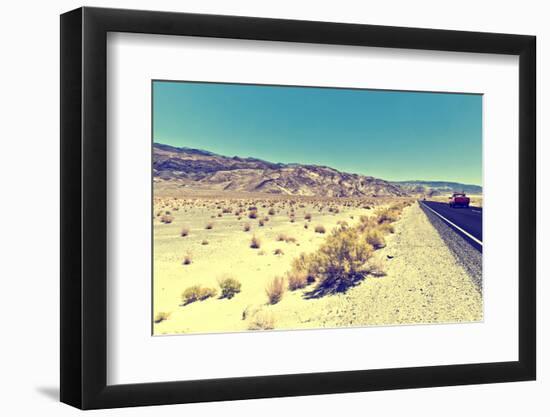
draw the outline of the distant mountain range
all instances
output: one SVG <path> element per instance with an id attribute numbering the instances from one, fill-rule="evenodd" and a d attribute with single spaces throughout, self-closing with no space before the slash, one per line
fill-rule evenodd
<path id="1" fill-rule="evenodd" d="M 231 157 L 219 155 L 205 150 L 186 148 L 180 148 L 158 143 L 153 143 L 153 174 L 156 181 L 177 181 L 183 185 L 198 189 L 219 190 L 310 196 L 347 197 L 398 196 L 414 195 L 423 187 L 422 194 L 427 190 L 442 190 L 450 184 L 461 185 L 454 183 L 432 182 L 421 181 L 391 182 L 369 176 L 342 172 L 330 167 L 304 164 L 291 164 L 275 163 L 253 158 Z M 467 192 L 474 192 L 463 189 Z"/>
<path id="2" fill-rule="evenodd" d="M 399 186 L 407 192 L 409 193 L 418 194 L 435 195 L 448 194 L 454 192 L 464 192 L 468 194 L 482 194 L 482 187 L 477 185 L 457 183 L 458 182 L 430 181 L 425 181 L 414 180 L 410 181 L 404 181 L 392 182 L 392 184 Z"/>

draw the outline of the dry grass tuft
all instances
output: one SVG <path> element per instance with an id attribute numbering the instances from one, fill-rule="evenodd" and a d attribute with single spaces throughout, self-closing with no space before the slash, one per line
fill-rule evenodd
<path id="1" fill-rule="evenodd" d="M 261 246 L 261 240 L 257 237 L 254 235 L 251 240 L 250 247 L 251 248 L 255 249 L 259 249 Z"/>
<path id="2" fill-rule="evenodd" d="M 187 253 L 184 257 L 184 259 L 182 263 L 184 265 L 188 265 L 192 263 L 192 255 L 191 253 Z"/>
<path id="3" fill-rule="evenodd" d="M 170 313 L 164 312 L 161 312 L 157 313 L 154 319 L 154 323 L 158 324 L 159 323 L 168 319 L 170 315 Z"/>
<path id="4" fill-rule="evenodd" d="M 275 304 L 279 302 L 282 298 L 284 294 L 285 290 L 285 282 L 284 278 L 280 277 L 276 277 L 266 286 L 266 292 L 268 299 L 269 304 Z"/>
<path id="5" fill-rule="evenodd" d="M 181 237 L 185 237 L 188 236 L 190 231 L 188 227 L 184 227 L 182 228 L 180 233 Z"/>
<path id="6" fill-rule="evenodd" d="M 273 313 L 264 311 L 260 311 L 253 315 L 248 325 L 248 330 L 271 330 L 275 328 L 275 321 Z"/>
<path id="7" fill-rule="evenodd" d="M 247 232 L 251 230 L 251 226 L 250 223 L 245 223 L 247 224 L 244 224 L 243 229 L 246 233 Z"/>
<path id="8" fill-rule="evenodd" d="M 314 231 L 317 233 L 323 234 L 327 232 L 326 231 L 325 227 L 321 225 L 317 225 L 316 227 L 315 225 Z"/>
<path id="9" fill-rule="evenodd" d="M 165 224 L 169 224 L 173 222 L 174 218 L 172 215 L 168 214 L 165 214 L 161 216 L 160 221 Z"/>
<path id="10" fill-rule="evenodd" d="M 210 230 L 213 229 L 214 224 L 212 223 L 214 222 L 210 222 L 206 224 L 205 228 L 206 230 Z"/>
<path id="11" fill-rule="evenodd" d="M 274 255 L 284 255 L 284 253 L 282 249 L 278 248 L 274 250 Z"/>
<path id="12" fill-rule="evenodd" d="M 308 276 L 307 272 L 303 271 L 295 271 L 297 272 L 292 272 L 287 275 L 288 285 L 288 290 L 293 291 L 306 287 L 308 283 Z"/>
<path id="13" fill-rule="evenodd" d="M 378 249 L 382 248 L 386 246 L 385 240 L 382 232 L 378 229 L 370 229 L 366 231 L 365 236 L 366 241 L 376 249 Z"/>

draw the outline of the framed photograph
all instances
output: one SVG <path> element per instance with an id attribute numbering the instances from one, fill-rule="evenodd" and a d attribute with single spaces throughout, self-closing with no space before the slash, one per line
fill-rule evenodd
<path id="1" fill-rule="evenodd" d="M 535 37 L 530 36 L 289 20 L 94 8 L 83 8 L 61 15 L 61 401 L 82 409 L 103 408 L 534 380 L 536 374 Z"/>

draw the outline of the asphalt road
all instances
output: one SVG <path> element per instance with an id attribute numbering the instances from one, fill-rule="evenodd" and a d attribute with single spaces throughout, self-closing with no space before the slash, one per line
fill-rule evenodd
<path id="1" fill-rule="evenodd" d="M 422 205 L 426 206 L 428 210 L 432 210 L 444 223 L 467 241 L 480 252 L 482 251 L 482 208 L 477 207 L 463 208 L 451 208 L 448 204 L 444 203 L 429 201 L 419 201 Z"/>

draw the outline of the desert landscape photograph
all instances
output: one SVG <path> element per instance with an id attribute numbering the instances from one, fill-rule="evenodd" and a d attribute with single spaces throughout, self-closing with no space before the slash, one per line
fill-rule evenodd
<path id="1" fill-rule="evenodd" d="M 483 205 L 482 170 L 482 96 L 477 94 L 425 92 L 156 80 L 152 82 L 152 253 L 152 334 L 156 336 L 213 333 L 481 322 L 483 318 L 482 231 Z"/>

